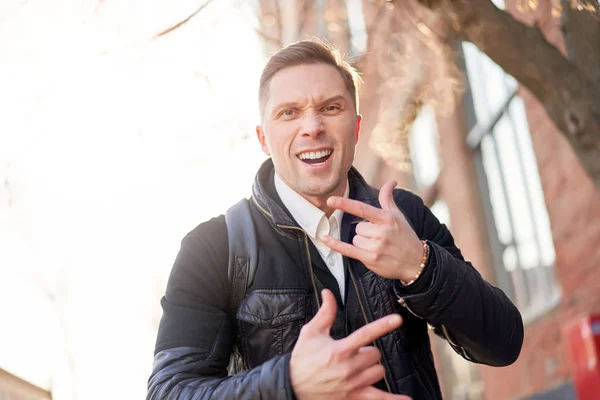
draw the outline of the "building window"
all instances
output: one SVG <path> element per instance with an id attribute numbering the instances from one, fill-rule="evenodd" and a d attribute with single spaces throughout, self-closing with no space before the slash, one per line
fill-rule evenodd
<path id="1" fill-rule="evenodd" d="M 476 158 L 484 172 L 482 185 L 484 201 L 490 205 L 493 216 L 489 221 L 491 244 L 496 255 L 496 269 L 499 285 L 510 296 L 522 313 L 525 322 L 531 321 L 559 303 L 560 295 L 554 272 L 555 252 L 534 152 L 532 146 L 523 102 L 516 94 L 517 82 L 473 45 L 465 42 L 463 48 L 472 99 L 472 110 L 467 110 L 473 122 L 467 141 L 476 153 Z"/>

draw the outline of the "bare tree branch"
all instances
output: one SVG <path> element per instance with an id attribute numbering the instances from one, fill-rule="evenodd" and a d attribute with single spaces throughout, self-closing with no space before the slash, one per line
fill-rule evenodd
<path id="1" fill-rule="evenodd" d="M 445 18 L 445 27 L 453 27 L 442 31 L 442 37 L 449 42 L 456 38 L 465 40 L 473 43 L 509 74 L 515 78 L 541 102 L 550 118 L 568 141 L 577 155 L 583 167 L 591 178 L 598 190 L 600 189 L 600 86 L 587 76 L 576 64 L 569 61 L 560 51 L 547 41 L 537 27 L 530 27 L 518 21 L 508 13 L 497 8 L 491 0 L 416 0 L 416 2 Z M 589 68 L 594 68 L 598 64 L 594 64 Z"/>
<path id="2" fill-rule="evenodd" d="M 162 31 L 154 36 L 153 39 L 156 39 L 169 33 L 177 29 L 188 22 L 200 12 L 210 4 L 213 0 L 208 0 L 190 15 L 186 18 L 178 23 Z"/>
<path id="3" fill-rule="evenodd" d="M 452 1 L 454 9 L 461 17 L 461 34 L 464 39 L 473 43 L 506 71 L 532 92 L 544 106 L 548 115 L 573 147 L 586 171 L 600 191 L 600 88 L 575 65 L 567 60 L 555 47 L 548 43 L 538 29 L 524 25 L 507 13 L 498 9 L 490 0 L 466 1 Z"/>
<path id="4" fill-rule="evenodd" d="M 567 49 L 568 58 L 575 64 L 593 81 L 600 86 L 600 5 L 586 2 L 587 8 L 580 4 L 580 1 L 566 0 L 561 0 L 562 9 L 561 26 Z"/>

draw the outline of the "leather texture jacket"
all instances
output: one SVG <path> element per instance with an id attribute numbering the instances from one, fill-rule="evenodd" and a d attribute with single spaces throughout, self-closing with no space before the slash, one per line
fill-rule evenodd
<path id="1" fill-rule="evenodd" d="M 294 220 L 278 198 L 273 182 L 274 171 L 272 162 L 268 159 L 259 170 L 253 187 L 251 210 L 259 242 L 257 272 L 246 296 L 235 312 L 229 311 L 228 251 L 225 219 L 221 216 L 199 225 L 184 238 L 162 300 L 163 313 L 157 339 L 153 371 L 148 384 L 148 400 L 187 399 L 294 399 L 289 373 L 289 359 L 301 329 L 316 313 L 320 304 L 320 291 L 326 287 L 333 291 L 338 301 L 338 311 L 331 333 L 333 338 L 344 337 L 367 323 L 391 313 L 400 313 L 405 321 L 399 329 L 377 340 L 375 344 L 381 350 L 385 376 L 376 386 L 390 392 L 409 395 L 415 400 L 438 400 L 442 398 L 429 341 L 428 326 L 449 342 L 453 349 L 469 361 L 495 366 L 505 366 L 514 362 L 519 355 L 523 339 L 523 326 L 520 313 L 502 291 L 485 282 L 469 262 L 465 261 L 446 226 L 439 222 L 418 196 L 401 189 L 394 190 L 394 199 L 419 237 L 430 242 L 431 256 L 423 274 L 412 286 L 404 287 L 399 282 L 378 276 L 356 260 L 345 258 L 346 274 L 346 297 L 342 303 L 336 282 L 306 234 Z M 367 184 L 356 170 L 349 171 L 350 197 L 378 207 L 378 191 Z M 342 223 L 342 239 L 351 243 L 358 218 L 345 213 Z M 232 351 L 240 351 L 243 372 L 228 377 L 227 368 Z"/>

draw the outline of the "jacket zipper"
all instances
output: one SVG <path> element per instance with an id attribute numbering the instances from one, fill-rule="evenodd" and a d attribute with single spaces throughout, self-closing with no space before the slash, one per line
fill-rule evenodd
<path id="1" fill-rule="evenodd" d="M 361 299 L 361 295 L 359 291 L 358 292 L 358 287 L 353 273 L 351 270 L 350 266 L 347 267 L 348 271 L 350 275 L 357 297 L 362 314 L 364 318 L 365 324 L 369 324 L 368 318 L 363 304 Z M 384 373 L 384 379 L 388 392 L 392 394 L 392 391 L 386 376 Z M 383 355 L 383 351 L 378 347 L 374 339 L 373 344 Z M 380 359 L 379 364 L 383 365 Z M 385 365 L 384 368 L 385 370 Z"/>
<path id="2" fill-rule="evenodd" d="M 288 229 L 300 231 L 303 235 L 304 239 L 305 249 L 307 256 L 313 289 L 318 308 L 320 308 L 321 304 L 318 295 L 318 290 L 316 286 L 314 270 L 312 264 L 312 258 L 310 254 L 310 248 L 308 242 L 308 236 L 302 228 L 291 226 L 276 224 L 275 225 L 282 229 Z M 358 301 L 366 324 L 369 323 L 361 297 L 360 293 L 353 274 L 348 265 L 348 270 L 356 292 Z M 255 205 L 265 214 L 272 218 L 271 214 L 263 208 L 254 200 Z M 385 374 L 384 375 L 384 380 L 389 393 L 392 393 L 389 383 Z M 377 345 L 375 341 L 373 341 L 373 345 L 383 354 L 383 352 Z M 383 365 L 380 359 L 379 363 Z"/>
<path id="3" fill-rule="evenodd" d="M 423 318 L 415 313 L 411 309 L 408 305 L 404 298 L 403 298 L 399 296 L 398 297 L 397 299 L 399 304 L 405 308 L 412 314 L 416 317 L 423 320 L 425 318 Z"/>

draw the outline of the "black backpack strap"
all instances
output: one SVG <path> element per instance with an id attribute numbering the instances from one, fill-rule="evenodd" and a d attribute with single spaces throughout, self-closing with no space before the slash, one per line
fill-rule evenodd
<path id="1" fill-rule="evenodd" d="M 227 210 L 225 218 L 228 232 L 229 253 L 228 276 L 230 285 L 229 308 L 231 317 L 235 319 L 239 305 L 246 295 L 247 288 L 251 286 L 257 269 L 258 253 L 258 247 L 256 235 L 250 209 L 249 200 L 243 199 Z"/>
<path id="2" fill-rule="evenodd" d="M 253 221 L 251 216 L 248 199 L 243 199 L 228 209 L 225 216 L 228 234 L 229 251 L 228 272 L 228 279 L 230 284 L 229 303 L 228 307 L 230 318 L 235 322 L 238 308 L 241 302 L 245 297 L 248 288 L 252 283 L 257 269 L 258 253 L 258 246 Z M 244 370 L 244 364 L 239 350 L 238 335 L 232 351 L 228 367 L 228 374 L 232 376 Z"/>

